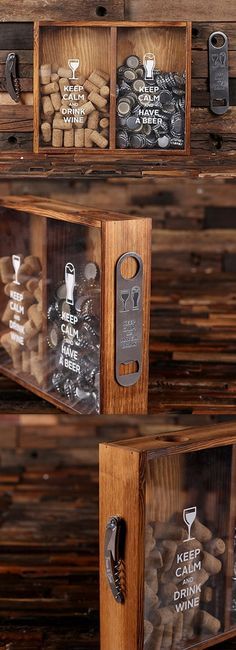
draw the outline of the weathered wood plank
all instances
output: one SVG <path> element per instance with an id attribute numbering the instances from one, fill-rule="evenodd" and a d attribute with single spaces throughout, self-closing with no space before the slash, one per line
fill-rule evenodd
<path id="1" fill-rule="evenodd" d="M 24 12 L 23 9 L 23 5 L 21 5 L 21 18 L 19 18 L 19 22 L 12 22 L 15 2 L 12 2 L 7 8 L 7 12 L 9 12 L 9 18 L 4 17 L 4 2 L 1 3 L 1 19 L 0 26 L 0 42 L 1 48 L 9 51 L 22 50 L 33 50 L 33 22 L 22 22 L 23 19 L 29 20 L 29 16 L 27 16 L 27 6 L 24 6 Z M 5 22 L 8 20 L 11 22 Z"/>
<path id="2" fill-rule="evenodd" d="M 126 0 L 125 12 L 126 19 L 133 20 L 145 20 L 149 19 L 155 21 L 161 20 L 165 21 L 172 20 L 188 20 L 204 22 L 207 21 L 234 21 L 236 17 L 235 14 L 235 5 L 234 0 L 224 0 L 223 4 L 220 0 L 213 0 L 210 4 L 200 0 L 197 3 L 193 0 L 172 0 L 166 5 L 160 0 L 149 0 L 148 7 L 148 17 L 147 14 L 147 7 L 142 0 Z"/>
<path id="3" fill-rule="evenodd" d="M 5 0 L 0 0 L 0 10 L 1 20 L 8 21 L 24 21 L 45 20 L 64 21 L 93 20 L 105 19 L 108 20 L 122 20 L 124 17 L 124 0 L 104 0 L 101 4 L 94 0 L 73 0 L 68 3 L 61 3 L 56 0 L 48 0 L 46 4 L 42 5 L 36 0 L 24 0 L 24 11 L 18 2 L 6 5 Z"/>
<path id="4" fill-rule="evenodd" d="M 0 113 L 0 131 L 17 132 L 33 132 L 33 107 L 19 104 L 9 106 L 1 106 Z"/>
<path id="5" fill-rule="evenodd" d="M 222 31 L 227 34 L 229 43 L 229 50 L 236 50 L 236 37 L 235 24 L 227 22 L 216 22 L 212 23 L 212 22 L 201 23 L 193 23 L 192 30 L 192 49 L 207 50 L 208 48 L 208 40 L 211 33 L 215 31 Z M 236 14 L 233 19 L 236 20 Z"/>

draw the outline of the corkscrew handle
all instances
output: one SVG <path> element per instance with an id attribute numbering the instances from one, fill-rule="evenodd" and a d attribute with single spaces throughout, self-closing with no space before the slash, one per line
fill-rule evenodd
<path id="1" fill-rule="evenodd" d="M 124 594 L 122 588 L 120 572 L 123 558 L 123 550 L 125 530 L 125 524 L 123 519 L 117 515 L 109 518 L 106 526 L 105 539 L 105 567 L 107 579 L 111 590 L 116 601 L 121 604 L 124 602 Z"/>
<path id="2" fill-rule="evenodd" d="M 7 55 L 5 66 L 5 71 L 6 87 L 7 91 L 13 100 L 17 103 L 20 101 L 20 86 L 19 81 L 17 77 L 16 70 L 16 55 L 13 51 Z"/>

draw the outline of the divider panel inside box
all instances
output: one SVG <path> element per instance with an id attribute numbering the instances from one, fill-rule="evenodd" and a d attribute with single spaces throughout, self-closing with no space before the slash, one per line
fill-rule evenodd
<path id="1" fill-rule="evenodd" d="M 71 26 L 51 26 L 39 27 L 39 36 L 40 110 L 40 147 L 47 148 L 68 150 L 72 148 L 85 149 L 95 148 L 102 150 L 109 147 L 110 105 L 110 67 L 112 62 L 111 49 L 111 31 L 109 27 Z"/>

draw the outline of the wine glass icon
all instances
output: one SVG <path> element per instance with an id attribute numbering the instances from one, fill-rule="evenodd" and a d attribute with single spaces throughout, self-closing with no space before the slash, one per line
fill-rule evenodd
<path id="1" fill-rule="evenodd" d="M 16 254 L 12 255 L 12 262 L 15 273 L 15 280 L 14 278 L 13 282 L 18 285 L 21 283 L 18 280 L 18 274 L 21 263 L 21 259 L 19 255 L 14 255 Z"/>
<path id="2" fill-rule="evenodd" d="M 196 518 L 197 512 L 197 508 L 195 507 L 189 507 L 191 508 L 184 509 L 183 512 L 183 519 L 188 529 L 188 535 L 187 539 L 183 540 L 185 542 L 195 539 L 194 537 L 191 537 L 191 528 Z"/>
<path id="3" fill-rule="evenodd" d="M 79 66 L 80 65 L 80 61 L 77 57 L 77 59 L 68 59 L 68 63 L 70 70 L 71 68 L 72 73 L 72 77 L 70 77 L 71 80 L 75 80 L 78 78 L 76 77 L 75 76 L 75 72 Z"/>
<path id="4" fill-rule="evenodd" d="M 126 289 L 124 289 L 120 291 L 120 295 L 122 302 L 122 311 L 128 311 L 127 308 L 127 303 L 130 296 L 130 291 Z"/>

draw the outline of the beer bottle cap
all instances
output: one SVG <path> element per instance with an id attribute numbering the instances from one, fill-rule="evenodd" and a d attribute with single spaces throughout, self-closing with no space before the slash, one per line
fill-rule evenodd
<path id="1" fill-rule="evenodd" d="M 58 325 L 54 322 L 55 323 L 49 323 L 47 333 L 47 342 L 50 348 L 54 350 L 58 348 L 59 343 L 62 337 L 61 332 L 61 331 Z"/>
<path id="2" fill-rule="evenodd" d="M 127 99 L 122 99 L 118 102 L 117 109 L 118 115 L 121 117 L 129 116 L 131 112 L 131 108 L 130 103 Z"/>
<path id="3" fill-rule="evenodd" d="M 129 55 L 131 56 L 128 56 L 125 62 L 125 63 L 128 68 L 135 69 L 140 65 L 140 59 L 138 56 L 134 55 Z"/>
<path id="4" fill-rule="evenodd" d="M 97 264 L 93 262 L 90 262 L 85 265 L 84 273 L 86 280 L 94 280 L 98 278 L 99 274 L 99 268 Z"/>
<path id="5" fill-rule="evenodd" d="M 125 81 L 129 83 L 133 82 L 136 78 L 136 75 L 134 71 L 130 69 L 127 68 L 124 72 L 123 75 Z"/>
<path id="6" fill-rule="evenodd" d="M 159 137 L 157 142 L 159 147 L 164 149 L 168 147 L 170 143 L 170 139 L 168 135 L 164 135 L 160 137 Z"/>

